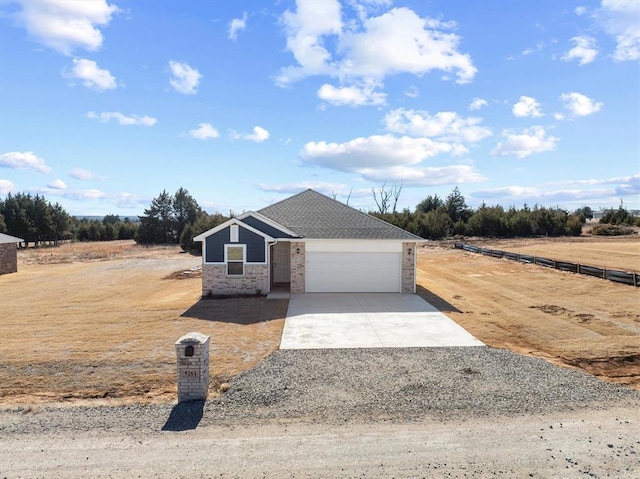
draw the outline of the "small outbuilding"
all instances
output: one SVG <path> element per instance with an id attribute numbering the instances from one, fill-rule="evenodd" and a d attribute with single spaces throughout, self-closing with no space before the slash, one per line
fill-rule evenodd
<path id="1" fill-rule="evenodd" d="M 332 292 L 379 292 L 416 293 L 416 247 L 423 239 L 391 224 L 309 189 L 258 211 L 245 213 L 195 237 L 194 240 L 203 242 L 203 296 L 268 294 L 274 288 L 288 288 L 291 293 Z"/>
<path id="2" fill-rule="evenodd" d="M 6 234 L 0 233 L 0 274 L 17 273 L 17 244 L 23 242 L 23 239 L 12 236 Z"/>

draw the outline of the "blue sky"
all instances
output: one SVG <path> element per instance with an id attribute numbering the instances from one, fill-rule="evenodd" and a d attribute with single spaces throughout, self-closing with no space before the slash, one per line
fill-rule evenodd
<path id="1" fill-rule="evenodd" d="M 243 1 L 223 2 L 144 0 L 0 0 L 0 198 L 11 192 L 41 194 L 76 215 L 139 215 L 164 188 L 171 193 L 184 186 L 208 212 L 252 211 L 309 187 L 365 210 L 376 209 L 371 189 L 403 185 L 398 208 L 412 208 L 428 195 L 445 196 L 457 185 L 470 205 L 540 205 L 573 209 L 583 206 L 640 208 L 640 2 L 633 0 L 571 1 L 438 0 L 424 1 L 358 0 Z"/>

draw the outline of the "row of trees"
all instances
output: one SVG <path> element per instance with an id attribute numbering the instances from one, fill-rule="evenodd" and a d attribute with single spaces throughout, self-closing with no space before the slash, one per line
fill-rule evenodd
<path id="1" fill-rule="evenodd" d="M 582 208 L 572 213 L 558 208 L 549 208 L 537 206 L 531 208 L 525 204 L 521 209 L 511 207 L 505 210 L 502 206 L 488 206 L 483 203 L 479 208 L 474 210 L 467 205 L 464 197 L 457 187 L 445 198 L 441 198 L 437 195 L 429 195 L 417 205 L 414 213 L 407 209 L 401 212 L 383 213 L 379 211 L 371 214 L 424 238 L 436 239 L 454 235 L 497 237 L 561 236 L 566 235 L 580 235 L 587 217 L 593 214 L 589 208 Z"/>
<path id="2" fill-rule="evenodd" d="M 180 244 L 185 251 L 197 250 L 201 245 L 192 241 L 193 237 L 227 220 L 222 214 L 207 214 L 185 188 L 180 188 L 173 196 L 164 191 L 155 198 L 138 221 L 132 221 L 128 218 L 121 219 L 118 215 L 107 215 L 101 219 L 76 218 L 71 216 L 57 203 L 51 204 L 43 196 L 19 193 L 13 195 L 9 193 L 5 199 L 0 201 L 0 232 L 9 233 L 25 240 L 25 246 L 33 245 L 38 246 L 44 243 L 56 245 L 61 241 L 67 240 L 88 241 L 103 241 L 133 239 L 140 244 Z"/>
<path id="3" fill-rule="evenodd" d="M 31 242 L 37 246 L 43 242 L 57 244 L 69 234 L 70 217 L 59 203 L 51 204 L 43 196 L 18 193 L 13 196 L 10 192 L 5 199 L 0 201 L 0 232 L 6 231 L 25 240 L 27 247 Z"/>
<path id="4" fill-rule="evenodd" d="M 201 245 L 192 241 L 193 237 L 229 219 L 221 214 L 207 214 L 185 188 L 180 187 L 173 196 L 163 190 L 136 221 L 110 214 L 101 219 L 80 219 L 69 216 L 59 203 L 51 204 L 43 196 L 19 193 L 0 200 L 0 232 L 7 232 L 37 246 L 42 243 L 58 244 L 60 240 L 103 241 L 122 239 L 134 239 L 139 244 L 180 244 L 185 251 L 199 250 Z M 396 206 L 402 188 L 384 186 L 373 195 L 379 210 L 371 214 L 424 238 L 435 239 L 456 235 L 494 237 L 515 237 L 580 235 L 584 223 L 594 215 L 590 207 L 582 207 L 570 213 L 564 209 L 535 206 L 531 208 L 525 204 L 522 208 L 482 205 L 475 210 L 469 207 L 457 187 L 445 198 L 430 194 L 417 205 L 414 213 L 407 209 L 397 213 Z M 640 218 L 636 218 L 620 205 L 619 209 L 607 211 L 599 222 L 616 225 L 640 226 Z"/>

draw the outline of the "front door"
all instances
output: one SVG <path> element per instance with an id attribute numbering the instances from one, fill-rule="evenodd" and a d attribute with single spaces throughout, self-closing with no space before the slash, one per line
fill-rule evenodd
<path id="1" fill-rule="evenodd" d="M 290 242 L 277 242 L 273 248 L 273 256 L 272 260 L 273 264 L 273 283 L 290 283 Z"/>

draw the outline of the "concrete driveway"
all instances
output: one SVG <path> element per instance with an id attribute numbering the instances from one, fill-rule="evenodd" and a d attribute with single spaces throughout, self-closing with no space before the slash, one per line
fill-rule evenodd
<path id="1" fill-rule="evenodd" d="M 485 345 L 456 323 L 420 297 L 414 294 L 380 293 L 312 293 L 291 295 L 280 347 L 285 349 L 363 348 L 481 346 Z"/>

